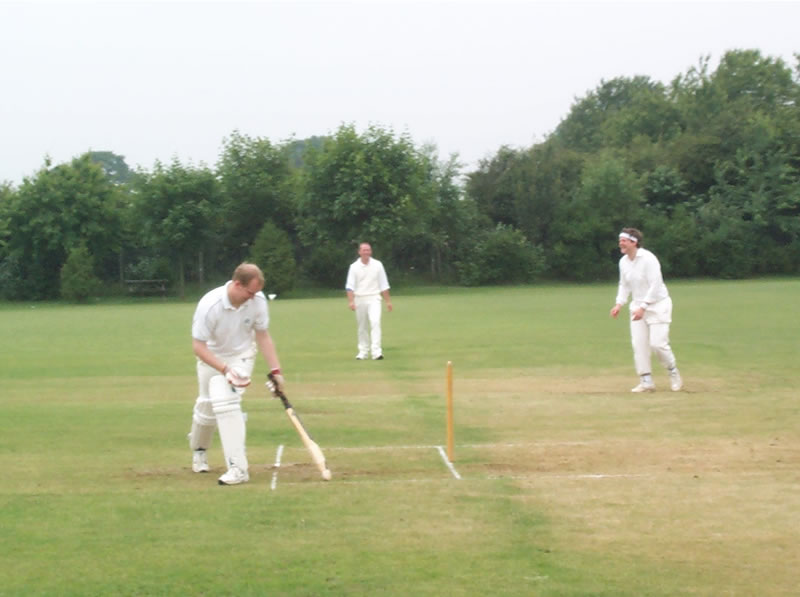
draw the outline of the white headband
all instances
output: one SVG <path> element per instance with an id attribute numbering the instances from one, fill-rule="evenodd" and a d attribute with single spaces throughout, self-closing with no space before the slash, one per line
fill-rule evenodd
<path id="1" fill-rule="evenodd" d="M 619 235 L 620 239 L 624 238 L 632 241 L 637 243 L 638 245 L 638 239 L 634 236 L 630 234 L 625 232 L 621 232 Z"/>

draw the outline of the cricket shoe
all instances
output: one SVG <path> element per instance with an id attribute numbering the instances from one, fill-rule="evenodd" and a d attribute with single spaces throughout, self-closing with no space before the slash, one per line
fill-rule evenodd
<path id="1" fill-rule="evenodd" d="M 374 359 L 372 360 L 384 360 L 384 356 L 382 354 L 372 358 Z"/>
<path id="2" fill-rule="evenodd" d="M 638 384 L 638 385 L 631 389 L 631 392 L 636 393 L 640 393 L 651 392 L 655 391 L 655 384 L 642 382 Z"/>
<path id="3" fill-rule="evenodd" d="M 209 472 L 210 469 L 207 458 L 206 450 L 202 449 L 198 449 L 193 452 L 192 470 L 196 473 L 200 473 Z"/>
<path id="4" fill-rule="evenodd" d="M 683 386 L 683 382 L 680 374 L 678 368 L 674 368 L 669 372 L 671 389 L 673 392 L 677 392 L 681 390 Z"/>
<path id="5" fill-rule="evenodd" d="M 365 360 L 367 359 L 367 355 L 365 354 L 360 353 L 354 358 L 357 360 Z"/>
<path id="6" fill-rule="evenodd" d="M 242 471 L 239 467 L 233 466 L 218 479 L 218 485 L 233 485 L 245 483 L 249 481 L 249 475 L 246 471 Z"/>

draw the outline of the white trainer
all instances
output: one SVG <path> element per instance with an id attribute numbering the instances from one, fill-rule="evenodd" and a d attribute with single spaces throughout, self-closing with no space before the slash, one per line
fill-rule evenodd
<path id="1" fill-rule="evenodd" d="M 672 392 L 677 392 L 682 389 L 683 385 L 682 379 L 678 369 L 676 367 L 670 371 L 670 383 Z"/>
<path id="2" fill-rule="evenodd" d="M 198 449 L 193 452 L 192 470 L 196 473 L 200 473 L 209 472 L 210 469 L 207 458 L 206 450 Z"/>
<path id="3" fill-rule="evenodd" d="M 642 382 L 638 384 L 638 385 L 631 389 L 631 392 L 636 393 L 651 392 L 655 391 L 655 384 Z"/>
<path id="4" fill-rule="evenodd" d="M 233 466 L 217 480 L 220 485 L 233 485 L 245 483 L 249 481 L 249 475 L 246 471 L 242 471 L 239 467 Z"/>

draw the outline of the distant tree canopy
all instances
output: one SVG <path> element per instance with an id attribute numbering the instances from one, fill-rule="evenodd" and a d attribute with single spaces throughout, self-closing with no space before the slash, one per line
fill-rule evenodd
<path id="1" fill-rule="evenodd" d="M 716 70 L 710 73 L 708 57 L 666 86 L 642 76 L 605 81 L 574 104 L 568 115 L 546 141 L 526 150 L 503 149 L 467 177 L 467 194 L 494 223 L 515 226 L 533 243 L 542 243 L 549 277 L 578 280 L 607 279 L 614 275 L 615 245 L 612 231 L 626 224 L 644 231 L 646 245 L 657 251 L 667 276 L 741 277 L 771 273 L 796 273 L 800 272 L 800 61 L 793 71 L 780 60 L 765 57 L 755 50 L 726 52 Z"/>
<path id="2" fill-rule="evenodd" d="M 59 278 L 70 255 L 108 287 L 129 277 L 168 277 L 182 293 L 185 283 L 226 275 L 242 260 L 280 248 L 280 256 L 268 265 L 283 291 L 300 282 L 340 288 L 359 241 L 369 241 L 396 281 L 408 276 L 441 283 L 490 284 L 530 282 L 537 279 L 610 280 L 616 276 L 616 234 L 623 225 L 642 229 L 646 245 L 658 253 L 666 276 L 736 277 L 800 273 L 800 56 L 793 68 L 754 49 L 727 52 L 713 71 L 708 56 L 666 85 L 641 76 L 610 79 L 576 100 L 556 130 L 543 141 L 525 149 L 500 148 L 471 172 L 463 173 L 456 156 L 440 162 L 435 147 L 416 147 L 408 135 L 374 125 L 362 132 L 347 123 L 330 135 L 276 143 L 234 131 L 223 143 L 218 163 L 212 168 L 173 162 L 131 172 L 121 156 L 108 151 L 90 152 L 62 165 L 49 162 L 18 186 L 0 185 L 0 298 L 58 298 Z"/>

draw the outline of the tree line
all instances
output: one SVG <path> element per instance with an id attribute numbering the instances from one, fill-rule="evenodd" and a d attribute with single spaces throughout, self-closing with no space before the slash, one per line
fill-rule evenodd
<path id="1" fill-rule="evenodd" d="M 360 240 L 368 240 L 398 281 L 406 277 L 439 283 L 473 285 L 532 282 L 541 279 L 592 281 L 616 277 L 616 232 L 625 225 L 642 229 L 646 245 L 659 254 L 666 277 L 743 277 L 765 274 L 797 274 L 800 262 L 800 55 L 793 68 L 756 50 L 728 51 L 712 71 L 708 56 L 666 85 L 643 75 L 606 80 L 572 104 L 566 117 L 543 141 L 526 148 L 503 147 L 467 173 L 455 155 L 441 161 L 434 146 L 416 146 L 408 135 L 375 125 L 362 132 L 345 123 L 329 136 L 277 143 L 234 131 L 224 142 L 215 166 L 156 162 L 152 169 L 130 170 L 122 157 L 111 152 L 90 152 L 60 165 L 46 159 L 43 168 L 17 185 L 0 184 L 0 297 L 11 300 L 85 296 L 101 288 L 121 288 L 128 279 L 168 279 L 181 294 L 186 284 L 228 274 L 239 261 L 251 259 L 266 269 L 268 290 L 285 293 L 299 283 L 339 288 Z"/>

